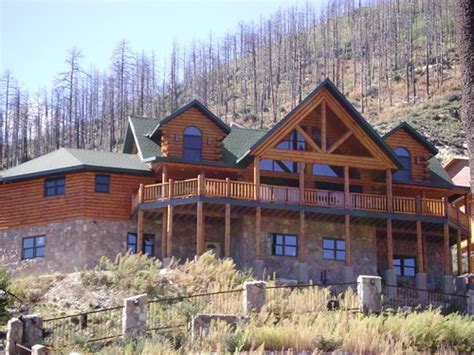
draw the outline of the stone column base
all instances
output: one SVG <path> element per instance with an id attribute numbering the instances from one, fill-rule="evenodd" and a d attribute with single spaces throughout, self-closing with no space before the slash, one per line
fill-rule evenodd
<path id="1" fill-rule="evenodd" d="M 443 292 L 448 293 L 452 293 L 454 292 L 453 281 L 453 276 L 451 275 L 444 275 L 443 280 Z"/>
<path id="2" fill-rule="evenodd" d="M 387 286 L 387 297 L 390 299 L 395 299 L 397 296 L 397 277 L 394 269 L 387 269 L 385 272 L 385 281 Z"/>
<path id="3" fill-rule="evenodd" d="M 302 263 L 298 262 L 297 265 L 296 269 L 297 273 L 297 278 L 298 282 L 306 284 L 309 283 L 309 273 L 308 264 L 306 263 Z"/>
<path id="4" fill-rule="evenodd" d="M 416 273 L 415 279 L 416 283 L 416 288 L 422 290 L 427 290 L 427 277 L 426 273 Z M 418 298 L 425 299 L 427 298 L 427 292 L 422 291 L 418 291 Z"/>
<path id="5" fill-rule="evenodd" d="M 254 260 L 252 264 L 252 269 L 254 277 L 258 280 L 263 280 L 265 268 L 265 264 L 263 260 Z"/>
<path id="6" fill-rule="evenodd" d="M 345 266 L 343 270 L 343 282 L 346 283 L 353 283 L 356 281 L 354 277 L 354 271 L 352 266 Z"/>

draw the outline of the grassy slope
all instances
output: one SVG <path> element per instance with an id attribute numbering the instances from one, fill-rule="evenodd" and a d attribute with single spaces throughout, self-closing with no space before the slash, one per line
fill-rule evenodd
<path id="1" fill-rule="evenodd" d="M 290 293 L 286 290 L 268 290 L 266 306 L 260 314 L 252 316 L 248 324 L 241 325 L 235 332 L 222 324 L 217 324 L 205 338 L 192 340 L 188 329 L 181 328 L 167 334 L 155 335 L 137 340 L 127 339 L 116 340 L 104 348 L 102 344 L 92 343 L 67 347 L 87 353 L 122 354 L 146 354 L 207 352 L 215 351 L 219 353 L 249 350 L 253 351 L 292 349 L 296 351 L 311 350 L 318 352 L 338 350 L 353 352 L 386 353 L 392 354 L 419 351 L 474 351 L 474 323 L 469 318 L 455 314 L 446 317 L 436 311 L 367 317 L 348 311 L 325 311 L 326 303 L 330 296 L 328 291 L 311 288 Z M 182 264 L 164 272 L 158 261 L 142 256 L 125 256 L 114 262 L 103 260 L 98 267 L 75 274 L 71 282 L 71 275 L 54 275 L 41 279 L 18 279 L 11 290 L 28 301 L 25 312 L 39 312 L 45 316 L 70 314 L 79 311 L 120 304 L 123 297 L 146 292 L 153 298 L 192 294 L 239 288 L 249 275 L 236 270 L 232 262 L 228 260 L 215 260 L 211 255 L 205 255 L 196 262 Z M 163 309 L 153 308 L 158 314 L 151 318 L 164 316 L 174 324 L 186 323 L 195 313 L 230 312 L 241 315 L 242 309 L 241 296 L 239 292 L 235 297 L 230 294 L 215 301 L 196 298 L 171 304 L 163 304 Z M 356 297 L 349 289 L 340 300 L 343 308 L 353 308 L 356 304 Z M 66 298 L 57 291 L 63 288 L 70 290 Z"/>

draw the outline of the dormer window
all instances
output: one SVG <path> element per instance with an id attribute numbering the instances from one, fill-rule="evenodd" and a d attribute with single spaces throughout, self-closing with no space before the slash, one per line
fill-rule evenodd
<path id="1" fill-rule="evenodd" d="M 410 181 L 411 177 L 411 160 L 409 151 L 405 148 L 403 147 L 399 147 L 394 150 L 394 151 L 398 158 L 402 164 L 402 168 L 395 172 L 393 176 L 394 179 L 400 181 Z"/>
<path id="2" fill-rule="evenodd" d="M 198 161 L 202 160 L 202 133 L 197 127 L 193 126 L 189 126 L 184 130 L 183 149 L 183 159 L 191 161 Z"/>

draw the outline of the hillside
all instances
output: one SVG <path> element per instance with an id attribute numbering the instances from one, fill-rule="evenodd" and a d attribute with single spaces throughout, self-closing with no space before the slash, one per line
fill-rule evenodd
<path id="1" fill-rule="evenodd" d="M 44 317 L 43 325 L 47 343 L 57 344 L 53 350 L 58 353 L 70 352 L 112 354 L 164 354 L 265 352 L 312 353 L 325 353 L 334 351 L 354 353 L 400 354 L 426 352 L 468 353 L 474 349 L 472 338 L 474 324 L 469 317 L 458 313 L 444 314 L 439 310 L 406 309 L 400 313 L 388 308 L 382 314 L 366 316 L 357 311 L 357 297 L 351 288 L 301 286 L 300 288 L 289 287 L 268 279 L 265 303 L 260 311 L 246 316 L 243 312 L 242 285 L 245 280 L 252 280 L 251 275 L 237 270 L 231 260 L 216 260 L 209 252 L 196 260 L 162 269 L 160 261 L 141 255 L 122 256 L 113 262 L 105 259 L 97 267 L 66 275 L 57 274 L 35 278 L 19 278 L 12 284 L 11 291 L 22 299 L 22 305 L 17 301 L 11 315 L 39 313 Z M 121 332 L 120 323 L 122 298 L 143 293 L 149 294 L 147 326 L 152 329 L 146 337 L 117 337 Z M 243 316 L 235 327 L 219 322 L 212 323 L 206 336 L 194 337 L 188 323 L 199 313 Z M 341 308 L 333 310 L 327 308 L 328 300 L 337 300 Z M 223 294 L 215 291 L 230 291 Z"/>
<path id="2" fill-rule="evenodd" d="M 14 165 L 63 146 L 121 151 L 127 116 L 164 117 L 193 99 L 198 99 L 228 122 L 233 120 L 246 126 L 268 128 L 284 116 L 325 78 L 329 77 L 365 117 L 382 132 L 402 120 L 410 122 L 447 154 L 462 154 L 466 152 L 464 131 L 458 114 L 460 103 L 460 74 L 455 50 L 454 18 L 451 0 L 376 0 L 372 1 L 330 0 L 323 4 L 309 2 L 305 5 L 289 7 L 255 23 L 242 22 L 236 29 L 218 37 L 197 40 L 189 46 L 176 45 L 163 65 L 154 53 L 133 50 L 126 40 L 120 42 L 112 54 L 109 71 L 101 72 L 93 68 L 86 70 L 83 66 L 84 54 L 75 47 L 67 55 L 64 68 L 58 68 L 59 75 L 53 79 L 50 89 L 30 94 L 17 84 L 13 75 L 7 71 L 3 76 L 0 100 L 0 168 Z"/>

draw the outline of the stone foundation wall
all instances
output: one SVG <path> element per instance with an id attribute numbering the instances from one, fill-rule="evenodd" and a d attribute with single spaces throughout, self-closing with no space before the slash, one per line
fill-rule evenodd
<path id="1" fill-rule="evenodd" d="M 88 266 L 94 266 L 101 257 L 105 256 L 113 259 L 118 254 L 126 251 L 127 232 L 136 232 L 136 227 L 134 221 L 71 220 L 58 223 L 54 223 L 37 226 L 31 226 L 9 229 L 0 231 L 0 264 L 11 271 L 13 275 L 31 275 L 55 272 L 72 272 Z M 22 239 L 26 237 L 39 236 L 46 236 L 45 257 L 26 260 L 22 260 Z"/>
<path id="2" fill-rule="evenodd" d="M 307 220 L 305 244 L 306 258 L 309 268 L 309 278 L 316 282 L 320 281 L 321 272 L 325 270 L 328 283 L 343 282 L 343 272 L 345 265 L 344 261 L 327 260 L 323 259 L 323 238 L 344 239 L 344 223 L 330 223 L 318 221 Z M 262 257 L 265 263 L 267 275 L 275 273 L 277 277 L 288 278 L 296 278 L 295 264 L 299 261 L 297 257 L 279 256 L 272 256 L 272 233 L 294 234 L 298 235 L 300 230 L 299 219 L 262 217 Z M 377 275 L 377 267 L 376 238 L 375 227 L 363 225 L 351 225 L 352 239 L 352 262 L 354 269 L 354 274 Z M 251 266 L 255 256 L 255 218 L 251 216 L 243 216 L 240 222 L 231 228 L 237 229 L 237 237 L 233 241 L 233 256 L 238 266 L 242 268 Z"/>
<path id="3" fill-rule="evenodd" d="M 424 252 L 425 265 L 427 273 L 427 286 L 431 289 L 437 289 L 441 287 L 443 282 L 443 275 L 444 271 L 443 264 L 443 244 L 442 237 L 437 238 L 433 237 L 426 237 L 426 249 Z M 394 235 L 393 240 L 393 244 L 394 256 L 410 256 L 416 258 L 416 235 L 412 235 L 408 237 L 401 238 Z M 387 252 L 386 237 L 381 233 L 377 237 L 378 269 L 382 276 L 387 267 Z M 398 280 L 415 287 L 415 277 L 398 277 Z"/>

